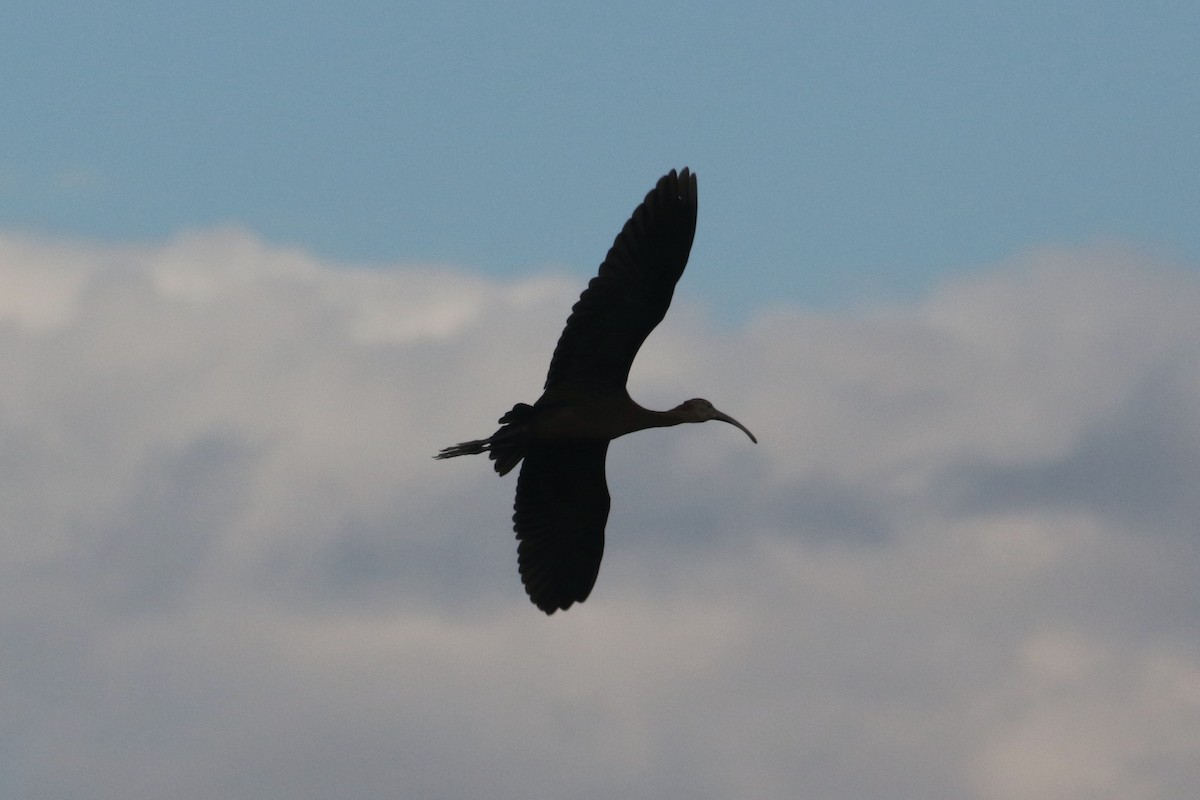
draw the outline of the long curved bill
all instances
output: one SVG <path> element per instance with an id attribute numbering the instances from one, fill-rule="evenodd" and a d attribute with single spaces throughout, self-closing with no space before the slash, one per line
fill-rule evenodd
<path id="1" fill-rule="evenodd" d="M 757 444 L 757 439 L 746 427 L 730 416 L 714 409 L 715 412 L 714 419 L 726 422 L 742 430 L 751 440 L 753 442 Z"/>

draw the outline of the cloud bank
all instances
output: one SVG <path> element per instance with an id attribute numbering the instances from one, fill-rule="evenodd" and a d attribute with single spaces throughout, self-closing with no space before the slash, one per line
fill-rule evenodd
<path id="1" fill-rule="evenodd" d="M 719 328 L 681 292 L 676 308 L 645 347 L 630 381 L 634 397 L 655 408 L 703 395 L 756 431 L 758 448 L 729 426 L 692 426 L 637 434 L 611 447 L 609 546 L 596 589 L 587 604 L 547 619 L 526 601 L 519 583 L 509 519 L 514 481 L 495 478 L 484 459 L 430 460 L 439 447 L 488 433 L 512 402 L 535 399 L 555 340 L 583 278 L 497 282 L 441 266 L 372 270 L 322 263 L 231 229 L 190 234 L 158 246 L 110 247 L 0 235 L 0 571 L 0 793 L 13 797 L 98 798 L 685 798 L 978 799 L 1177 798 L 1200 792 L 1200 326 L 1200 279 L 1152 258 L 1111 248 L 1035 251 L 908 305 L 821 314 L 780 306 L 733 330 Z"/>

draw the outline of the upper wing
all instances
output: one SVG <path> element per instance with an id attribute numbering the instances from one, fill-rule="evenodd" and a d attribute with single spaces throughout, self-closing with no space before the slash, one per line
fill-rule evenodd
<path id="1" fill-rule="evenodd" d="M 540 445 L 529 447 L 518 479 L 513 520 L 517 537 L 519 573 L 531 600 L 543 611 L 550 614 L 587 598 L 596 580 L 603 552 L 605 525 L 611 504 L 605 477 L 605 460 L 608 441 L 554 446 Z"/>
<path id="2" fill-rule="evenodd" d="M 667 312 L 675 286 L 686 265 L 695 232 L 697 212 L 697 181 L 686 167 L 680 175 L 673 170 L 659 181 L 623 228 L 600 267 L 598 276 L 592 279 L 573 308 L 553 355 L 544 388 L 565 385 L 604 389 L 624 387 L 634 358 L 643 342 Z"/>

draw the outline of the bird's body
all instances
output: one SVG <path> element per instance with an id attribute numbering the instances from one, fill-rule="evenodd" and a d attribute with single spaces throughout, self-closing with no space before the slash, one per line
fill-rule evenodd
<path id="1" fill-rule="evenodd" d="M 671 412 L 660 412 L 646 409 L 635 403 L 626 391 L 609 393 L 581 393 L 575 396 L 565 393 L 534 406 L 539 411 L 527 425 L 529 440 L 535 443 L 551 443 L 572 440 L 610 441 L 626 434 L 650 428 L 678 424 L 684 420 L 671 417 Z"/>
<path id="2" fill-rule="evenodd" d="M 514 518 L 521 578 L 532 601 L 548 614 L 586 599 L 595 581 L 603 551 L 604 533 L 610 502 L 603 466 L 609 441 L 637 430 L 717 419 L 735 425 L 756 441 L 745 427 L 704 400 L 693 399 L 665 412 L 645 409 L 631 399 L 625 385 L 637 350 L 668 310 L 674 288 L 685 267 L 696 228 L 696 177 L 685 168 L 681 173 L 671 172 L 660 180 L 621 231 L 600 268 L 572 310 L 552 358 L 543 394 L 534 405 L 519 403 L 500 419 L 501 427 L 493 436 L 443 449 L 436 459 L 487 452 L 502 476 L 524 461 L 517 486 Z"/>

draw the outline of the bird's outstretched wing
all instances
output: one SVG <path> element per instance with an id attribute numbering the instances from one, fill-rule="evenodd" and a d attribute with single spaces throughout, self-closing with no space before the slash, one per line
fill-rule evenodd
<path id="1" fill-rule="evenodd" d="M 518 479 L 513 520 L 517 538 L 519 572 L 531 601 L 549 615 L 587 598 L 596 580 L 604 548 L 604 530 L 610 506 L 610 499 L 605 476 L 605 460 L 608 441 L 549 446 L 539 445 L 528 448 Z"/>
<path id="2" fill-rule="evenodd" d="M 567 386 L 589 389 L 614 389 L 624 387 L 633 361 L 642 343 L 667 313 L 675 286 L 686 265 L 695 232 L 697 213 L 697 177 L 686 168 L 679 175 L 673 170 L 661 179 L 621 230 L 600 268 L 571 311 L 552 358 L 544 388 Z"/>

